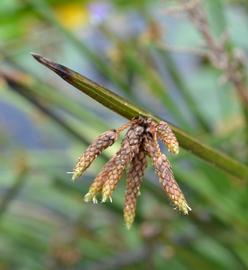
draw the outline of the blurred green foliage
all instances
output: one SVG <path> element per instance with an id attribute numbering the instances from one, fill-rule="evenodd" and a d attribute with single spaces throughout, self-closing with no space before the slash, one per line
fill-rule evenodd
<path id="1" fill-rule="evenodd" d="M 83 195 L 104 163 L 118 148 L 118 143 L 97 160 L 81 180 L 73 184 L 66 172 L 71 170 L 79 155 L 96 136 L 108 128 L 117 127 L 126 120 L 74 90 L 35 62 L 29 54 L 34 51 L 64 64 L 106 86 L 185 130 L 203 142 L 225 152 L 243 163 L 247 163 L 247 147 L 245 139 L 245 119 L 241 105 L 231 85 L 221 83 L 221 75 L 196 49 L 203 44 L 199 34 L 189 21 L 183 16 L 168 15 L 166 11 L 175 1 L 98 1 L 0 0 L 0 71 L 6 71 L 29 85 L 25 92 L 15 91 L 0 79 L 1 98 L 0 103 L 0 195 L 0 269 L 166 269 L 248 269 L 248 196 L 247 181 L 241 181 L 200 160 L 183 149 L 177 158 L 168 154 L 178 180 L 193 210 L 189 216 L 182 216 L 172 209 L 156 178 L 151 171 L 147 169 L 138 208 L 136 221 L 130 232 L 125 229 L 122 212 L 125 183 L 124 179 L 114 194 L 113 203 L 94 205 L 83 203 Z M 233 46 L 242 49 L 245 63 L 248 50 L 248 13 L 246 1 L 212 1 L 203 1 L 213 33 L 218 36 L 227 28 Z"/>

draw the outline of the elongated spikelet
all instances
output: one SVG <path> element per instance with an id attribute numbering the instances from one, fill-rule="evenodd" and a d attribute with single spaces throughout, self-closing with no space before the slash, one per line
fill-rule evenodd
<path id="1" fill-rule="evenodd" d="M 160 149 L 158 144 L 156 140 L 146 137 L 144 141 L 145 143 L 145 149 L 151 157 L 152 159 L 156 174 L 158 175 L 163 188 L 166 193 L 175 206 L 182 212 L 185 214 L 189 214 L 188 213 L 191 209 L 188 205 L 182 192 L 174 177 L 170 164 L 168 160 L 165 155 L 160 152 Z"/>
<path id="2" fill-rule="evenodd" d="M 175 135 L 170 127 L 167 122 L 162 121 L 161 120 L 157 126 L 157 134 L 159 139 L 167 146 L 169 151 L 174 154 L 178 154 L 179 152 L 179 144 Z"/>
<path id="3" fill-rule="evenodd" d="M 100 173 L 99 173 L 90 187 L 88 192 L 84 197 L 84 201 L 86 202 L 93 201 L 93 203 L 97 203 L 97 200 L 96 195 L 101 191 L 105 181 L 107 180 L 108 173 L 112 170 L 111 169 L 115 167 L 115 158 L 113 157 L 110 161 L 106 163 Z"/>
<path id="4" fill-rule="evenodd" d="M 188 205 L 186 200 L 179 186 L 174 177 L 170 164 L 168 160 L 164 154 L 162 154 L 158 159 L 154 161 L 154 164 L 155 170 L 160 179 L 160 181 L 162 185 L 164 190 L 168 195 L 171 200 L 178 209 L 185 214 L 189 214 L 188 213 L 191 209 Z"/>
<path id="5" fill-rule="evenodd" d="M 142 139 L 142 136 L 141 136 L 144 131 L 143 127 L 136 124 L 136 125 L 131 126 L 129 130 L 127 132 L 123 141 L 120 149 L 116 154 L 114 157 L 115 166 L 112 167 L 106 177 L 107 179 L 104 183 L 102 191 L 102 202 L 104 202 L 109 198 L 111 201 L 111 196 L 117 184 L 120 179 L 125 168 L 128 163 L 133 159 L 134 155 L 138 153 L 140 144 Z"/>
<path id="6" fill-rule="evenodd" d="M 127 227 L 129 230 L 135 218 L 136 206 L 137 198 L 140 194 L 140 188 L 144 171 L 147 166 L 146 154 L 142 146 L 141 146 L 138 154 L 136 154 L 132 160 L 127 177 L 126 188 L 125 198 L 124 209 L 124 219 Z"/>
<path id="7" fill-rule="evenodd" d="M 73 171 L 72 181 L 73 180 L 82 175 L 83 173 L 91 164 L 96 158 L 97 156 L 101 154 L 103 150 L 110 146 L 117 140 L 118 136 L 119 133 L 114 130 L 114 129 L 105 132 L 95 139 L 95 140 L 86 150 L 79 158 Z"/>

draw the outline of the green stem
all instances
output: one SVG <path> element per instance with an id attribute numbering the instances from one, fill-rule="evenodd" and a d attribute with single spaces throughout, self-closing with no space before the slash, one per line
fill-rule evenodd
<path id="1" fill-rule="evenodd" d="M 82 92 L 86 94 L 105 106 L 119 114 L 129 119 L 141 115 L 146 117 L 150 117 L 157 121 L 162 120 L 157 117 L 137 106 L 133 104 L 109 90 L 105 88 L 74 71 L 64 66 L 51 61 L 37 54 L 33 54 L 33 57 L 38 61 L 52 70 L 66 81 Z M 248 167 L 223 153 L 203 144 L 180 129 L 172 125 L 172 128 L 176 135 L 182 147 L 190 151 L 204 160 L 241 179 L 248 180 Z"/>

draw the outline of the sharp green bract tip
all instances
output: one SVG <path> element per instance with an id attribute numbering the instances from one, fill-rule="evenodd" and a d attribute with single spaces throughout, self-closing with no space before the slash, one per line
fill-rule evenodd
<path id="1" fill-rule="evenodd" d="M 74 72 L 68 68 L 62 65 L 50 60 L 50 59 L 44 57 L 36 53 L 31 53 L 32 56 L 40 63 L 47 67 L 53 71 L 65 80 L 68 81 L 74 76 L 72 75 L 77 73 L 75 72 Z"/>

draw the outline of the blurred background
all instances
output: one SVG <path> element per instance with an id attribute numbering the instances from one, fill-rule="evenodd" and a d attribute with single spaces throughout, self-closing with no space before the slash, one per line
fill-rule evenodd
<path id="1" fill-rule="evenodd" d="M 186 217 L 175 211 L 160 188 L 158 180 L 150 166 L 146 172 L 138 204 L 136 219 L 131 231 L 126 230 L 122 215 L 125 179 L 121 181 L 113 197 L 113 203 L 92 205 L 83 202 L 83 196 L 102 166 L 120 146 L 120 141 L 103 153 L 76 183 L 72 183 L 67 171 L 71 171 L 78 157 L 95 137 L 109 128 L 116 128 L 127 121 L 76 90 L 33 59 L 29 52 L 36 52 L 75 70 L 178 126 L 202 142 L 226 153 L 241 162 L 247 163 L 247 116 L 233 85 L 228 83 L 222 72 L 214 67 L 206 55 L 206 45 L 200 34 L 181 8 L 181 1 L 123 0 L 96 1 L 56 0 L 0 0 L 0 72 L 7 74 L 17 83 L 8 84 L 0 75 L 0 270 L 19 269 L 73 269 L 96 270 L 121 269 L 169 269 L 173 270 L 200 269 L 248 269 L 248 191 L 246 182 L 233 177 L 182 149 L 177 157 L 167 154 L 179 183 L 193 211 Z M 219 39 L 228 30 L 228 41 L 238 52 L 245 70 L 248 50 L 248 6 L 245 0 L 227 1 L 203 1 L 203 8 L 207 15 L 211 33 Z"/>

